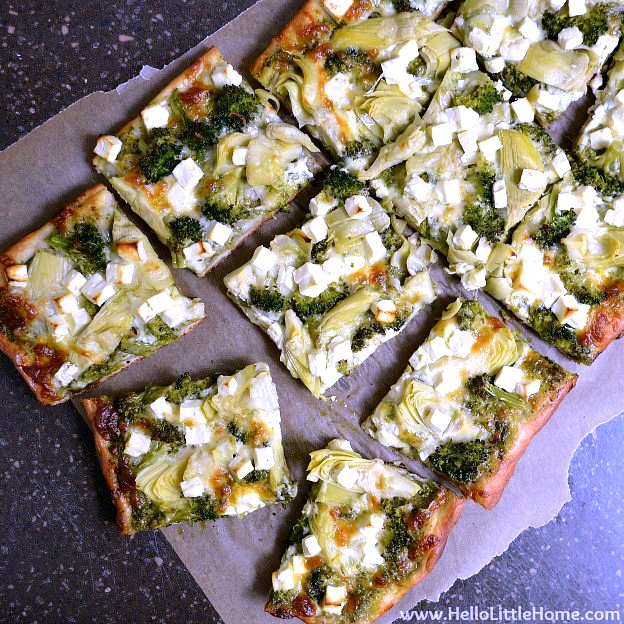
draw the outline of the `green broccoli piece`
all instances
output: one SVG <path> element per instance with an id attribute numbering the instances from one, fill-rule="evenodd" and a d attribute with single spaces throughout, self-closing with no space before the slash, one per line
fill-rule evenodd
<path id="1" fill-rule="evenodd" d="M 502 95 L 496 89 L 495 85 L 490 81 L 485 84 L 481 84 L 469 93 L 457 93 L 454 97 L 454 105 L 458 106 L 462 105 L 473 109 L 480 115 L 491 113 L 495 105 L 503 101 Z"/>
<path id="2" fill-rule="evenodd" d="M 138 531 L 145 531 L 160 527 L 164 524 L 165 518 L 164 514 L 160 511 L 156 504 L 140 491 L 135 489 L 133 493 L 139 502 L 138 506 L 132 508 L 131 517 L 131 522 L 134 529 Z"/>
<path id="3" fill-rule="evenodd" d="M 423 77 L 425 74 L 427 69 L 427 65 L 423 57 L 419 55 L 408 64 L 407 68 L 407 72 L 417 77 Z"/>
<path id="4" fill-rule="evenodd" d="M 163 346 L 169 344 L 178 338 L 177 333 L 163 321 L 160 316 L 157 316 L 146 323 L 147 328 L 152 335 L 156 338 L 159 346 Z"/>
<path id="5" fill-rule="evenodd" d="M 120 414 L 122 418 L 128 422 L 134 422 L 140 419 L 144 413 L 143 393 L 131 393 L 133 392 L 121 395 L 115 398 L 113 405 L 115 410 Z"/>
<path id="6" fill-rule="evenodd" d="M 329 74 L 334 75 L 341 72 L 346 73 L 355 78 L 370 83 L 376 80 L 378 71 L 370 56 L 364 51 L 357 48 L 351 47 L 344 50 L 333 51 L 325 60 L 324 67 Z"/>
<path id="7" fill-rule="evenodd" d="M 347 158 L 354 159 L 358 159 L 362 158 L 368 160 L 375 154 L 377 150 L 375 146 L 372 142 L 363 140 L 355 140 L 347 143 L 342 154 Z"/>
<path id="8" fill-rule="evenodd" d="M 428 458 L 429 463 L 439 472 L 458 482 L 471 483 L 477 480 L 485 471 L 490 454 L 485 440 L 475 440 L 461 443 L 448 442 L 437 448 Z"/>
<path id="9" fill-rule="evenodd" d="M 319 264 L 327 259 L 327 254 L 331 246 L 330 238 L 326 238 L 323 240 L 313 244 L 311 250 L 311 262 Z"/>
<path id="10" fill-rule="evenodd" d="M 525 97 L 528 93 L 539 81 L 532 78 L 519 71 L 516 65 L 511 64 L 507 64 L 500 75 L 501 80 L 506 88 L 511 91 L 513 95 L 520 98 Z"/>
<path id="11" fill-rule="evenodd" d="M 520 131 L 531 139 L 535 143 L 540 145 L 544 153 L 548 158 L 552 158 L 556 155 L 558 147 L 549 134 L 541 127 L 532 123 L 521 123 L 514 126 L 514 130 Z"/>
<path id="12" fill-rule="evenodd" d="M 268 479 L 269 475 L 269 470 L 254 470 L 243 478 L 244 483 L 256 483 Z"/>
<path id="13" fill-rule="evenodd" d="M 411 6 L 410 0 L 392 0 L 392 3 L 397 13 L 408 12 L 412 12 L 418 10 Z"/>
<path id="14" fill-rule="evenodd" d="M 542 17 L 542 27 L 546 33 L 548 38 L 556 41 L 560 32 L 565 28 L 576 27 L 583 33 L 583 44 L 590 47 L 596 44 L 599 37 L 609 31 L 612 20 L 612 15 L 616 14 L 613 8 L 607 4 L 597 4 L 587 8 L 586 12 L 582 15 L 570 17 L 561 11 L 554 13 L 546 11 Z"/>
<path id="15" fill-rule="evenodd" d="M 545 306 L 541 306 L 531 313 L 529 320 L 530 326 L 545 340 L 570 356 L 582 362 L 591 362 L 590 351 L 588 347 L 583 346 L 579 343 L 576 331 L 568 326 L 560 323 L 555 314 Z"/>
<path id="16" fill-rule="evenodd" d="M 611 197 L 624 193 L 624 182 L 610 175 L 597 166 L 591 163 L 576 153 L 571 153 L 567 155 L 571 166 L 572 173 L 577 183 L 583 185 L 592 186 L 595 190 L 604 195 Z"/>
<path id="17" fill-rule="evenodd" d="M 227 428 L 228 432 L 235 438 L 244 444 L 247 442 L 248 437 L 248 433 L 238 426 L 238 424 L 233 420 L 228 423 Z"/>
<path id="18" fill-rule="evenodd" d="M 396 320 L 391 323 L 381 323 L 377 321 L 368 322 L 357 329 L 354 334 L 351 341 L 351 347 L 353 352 L 358 352 L 365 348 L 368 342 L 376 335 L 384 335 L 390 330 L 398 331 L 405 324 L 407 320 L 403 315 L 397 314 Z"/>
<path id="19" fill-rule="evenodd" d="M 461 330 L 470 331 L 477 333 L 487 321 L 488 317 L 488 313 L 477 300 L 463 300 L 462 305 L 456 316 L 458 325 Z"/>
<path id="20" fill-rule="evenodd" d="M 209 390 L 218 377 L 217 373 L 206 378 L 197 380 L 192 380 L 188 372 L 180 376 L 168 391 L 166 396 L 167 400 L 178 405 L 187 399 L 198 399 L 206 397 Z"/>
<path id="21" fill-rule="evenodd" d="M 205 201 L 201 208 L 202 214 L 208 219 L 220 222 L 231 226 L 241 220 L 249 217 L 249 209 L 240 205 L 231 205 L 225 204 L 215 199 Z"/>
<path id="22" fill-rule="evenodd" d="M 166 128 L 154 128 L 147 137 L 148 146 L 146 151 L 139 160 L 139 166 L 145 177 L 148 182 L 156 182 L 165 176 L 170 174 L 181 159 L 182 145 L 170 130 Z"/>
<path id="23" fill-rule="evenodd" d="M 348 296 L 348 291 L 340 291 L 331 285 L 317 297 L 310 297 L 304 296 L 299 293 L 295 293 L 292 298 L 292 308 L 300 318 L 304 321 L 313 316 L 325 314 L 342 300 Z"/>
<path id="24" fill-rule="evenodd" d="M 180 139 L 195 155 L 200 161 L 204 158 L 207 151 L 218 142 L 220 133 L 220 128 L 211 123 L 202 121 L 187 119 L 180 134 Z"/>
<path id="25" fill-rule="evenodd" d="M 212 103 L 211 119 L 215 126 L 220 127 L 230 132 L 238 132 L 251 122 L 258 112 L 259 101 L 256 95 L 241 86 L 227 85 L 214 96 Z"/>
<path id="26" fill-rule="evenodd" d="M 553 214 L 549 220 L 541 225 L 538 231 L 534 233 L 531 237 L 538 245 L 540 248 L 545 249 L 557 244 L 570 233 L 570 231 L 576 220 L 577 216 L 575 210 L 571 210 L 560 214 Z"/>
<path id="27" fill-rule="evenodd" d="M 307 594 L 319 604 L 321 603 L 326 591 L 327 585 L 337 584 L 339 580 L 335 572 L 327 564 L 313 569 L 307 580 Z"/>
<path id="28" fill-rule="evenodd" d="M 72 232 L 66 237 L 59 235 L 52 235 L 47 242 L 56 250 L 65 252 L 69 257 L 77 270 L 87 276 L 97 272 L 102 272 L 106 270 L 107 262 L 106 250 L 107 244 L 97 226 L 92 223 L 81 221 L 76 224 Z"/>
<path id="29" fill-rule="evenodd" d="M 210 495 L 200 497 L 195 497 L 190 499 L 189 520 L 194 521 L 204 522 L 207 521 L 215 521 L 218 517 L 215 501 Z"/>
<path id="30" fill-rule="evenodd" d="M 181 429 L 180 429 L 165 419 L 153 419 L 149 421 L 152 439 L 178 447 L 185 444 L 185 437 Z"/>
<path id="31" fill-rule="evenodd" d="M 390 226 L 381 233 L 381 238 L 383 243 L 389 254 L 392 254 L 396 251 L 404 244 L 405 238 L 400 234 L 396 232 L 392 226 Z"/>
<path id="32" fill-rule="evenodd" d="M 278 289 L 274 286 L 270 288 L 262 288 L 252 285 L 249 292 L 249 302 L 253 307 L 265 312 L 279 312 L 289 308 L 289 300 L 280 293 Z"/>
<path id="33" fill-rule="evenodd" d="M 367 194 L 366 184 L 350 174 L 345 170 L 335 166 L 326 172 L 323 181 L 324 186 L 328 193 L 337 200 L 345 200 L 353 195 L 362 194 Z"/>
<path id="34" fill-rule="evenodd" d="M 505 219 L 501 211 L 494 207 L 493 186 L 496 179 L 495 173 L 486 161 L 479 163 L 474 171 L 475 177 L 475 183 L 478 194 L 476 199 L 464 208 L 463 221 L 472 227 L 480 236 L 484 236 L 491 242 L 497 242 L 505 231 Z"/>
<path id="35" fill-rule="evenodd" d="M 175 218 L 169 222 L 170 236 L 167 242 L 170 247 L 175 250 L 179 250 L 189 245 L 202 239 L 203 233 L 200 222 L 195 218 L 187 216 Z"/>
<path id="36" fill-rule="evenodd" d="M 341 374 L 345 376 L 349 375 L 351 371 L 347 360 L 345 359 L 346 360 L 341 360 L 337 362 L 336 366 L 336 370 Z"/>

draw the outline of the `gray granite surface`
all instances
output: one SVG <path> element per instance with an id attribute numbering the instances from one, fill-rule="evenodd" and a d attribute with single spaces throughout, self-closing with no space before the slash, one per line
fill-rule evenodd
<path id="1" fill-rule="evenodd" d="M 159 532 L 124 540 L 116 532 L 113 509 L 97 464 L 89 431 L 71 405 L 48 408 L 39 405 L 5 358 L 0 359 L 0 393 L 3 426 L 0 435 L 0 622 L 96 622 L 101 623 L 134 622 L 219 622 L 219 617 Z M 0 147 L 7 146 L 69 104 L 97 89 L 110 89 L 135 75 L 145 63 L 159 68 L 254 2 L 250 0 L 232 2 L 191 0 L 114 0 L 104 3 L 83 0 L 0 2 L 0 76 L 3 110 L 0 120 Z M 473 578 L 456 582 L 436 606 L 425 602 L 414 608 L 422 611 L 447 608 L 536 606 L 554 610 L 616 609 L 621 613 L 624 600 L 624 515 L 622 509 L 624 494 L 624 418 L 618 417 L 584 440 L 572 463 L 569 480 L 573 499 L 550 525 L 526 531 L 504 553 Z M 612 384 L 621 381 L 621 373 L 613 371 Z"/>

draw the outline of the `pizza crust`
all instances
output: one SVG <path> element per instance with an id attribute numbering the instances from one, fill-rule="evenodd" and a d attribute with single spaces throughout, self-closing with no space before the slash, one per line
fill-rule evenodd
<path id="1" fill-rule="evenodd" d="M 624 282 L 618 282 L 611 288 L 611 292 L 606 301 L 602 303 L 594 310 L 588 327 L 584 332 L 584 336 L 580 344 L 595 348 L 591 358 L 591 363 L 615 340 L 624 335 Z"/>

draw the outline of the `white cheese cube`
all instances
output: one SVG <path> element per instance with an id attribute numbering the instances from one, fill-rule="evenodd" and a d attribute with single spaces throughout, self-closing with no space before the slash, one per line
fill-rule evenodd
<path id="1" fill-rule="evenodd" d="M 266 330 L 269 337 L 276 345 L 281 351 L 284 341 L 284 331 L 281 324 L 277 322 L 273 322 Z"/>
<path id="2" fill-rule="evenodd" d="M 76 310 L 72 311 L 69 315 L 73 325 L 72 332 L 74 335 L 77 334 L 89 324 L 91 320 L 91 317 L 85 308 L 77 308 Z"/>
<path id="3" fill-rule="evenodd" d="M 174 181 L 169 187 L 167 194 L 167 199 L 173 210 L 176 215 L 182 214 L 189 211 L 192 208 L 195 201 L 194 195 L 190 192 L 186 190 L 178 183 Z"/>
<path id="4" fill-rule="evenodd" d="M 465 154 L 470 155 L 475 154 L 478 148 L 477 140 L 478 136 L 474 131 L 465 131 L 460 133 L 456 136 Z"/>
<path id="5" fill-rule="evenodd" d="M 212 80 L 217 88 L 222 88 L 227 85 L 241 86 L 242 81 L 242 77 L 234 68 L 231 64 L 224 63 L 215 67 L 212 73 Z"/>
<path id="6" fill-rule="evenodd" d="M 206 425 L 202 424 L 203 425 L 187 426 L 184 427 L 185 441 L 187 445 L 196 445 L 205 444 L 209 442 L 211 438 L 210 432 Z"/>
<path id="7" fill-rule="evenodd" d="M 280 293 L 285 296 L 289 296 L 294 291 L 295 287 L 293 276 L 295 270 L 294 267 L 287 265 L 281 265 L 279 268 L 277 278 L 277 285 Z"/>
<path id="8" fill-rule="evenodd" d="M 301 228 L 305 235 L 309 238 L 312 243 L 317 243 L 327 238 L 328 230 L 326 222 L 323 216 L 317 216 L 304 224 Z"/>
<path id="9" fill-rule="evenodd" d="M 117 254 L 122 258 L 130 262 L 144 262 L 147 258 L 147 253 L 143 241 L 140 239 L 136 239 L 132 240 L 125 240 L 117 242 L 116 247 Z"/>
<path id="10" fill-rule="evenodd" d="M 461 277 L 461 284 L 468 290 L 473 290 L 486 287 L 487 279 L 485 267 L 481 266 L 465 272 Z"/>
<path id="11" fill-rule="evenodd" d="M 494 42 L 492 37 L 482 29 L 478 28 L 472 28 L 467 36 L 470 43 L 478 52 L 484 55 L 488 55 L 489 54 Z"/>
<path id="12" fill-rule="evenodd" d="M 345 210 L 350 217 L 356 219 L 363 219 L 372 212 L 372 208 L 366 196 L 358 195 L 354 195 L 354 196 L 347 198 L 344 205 Z"/>
<path id="13" fill-rule="evenodd" d="M 325 373 L 327 369 L 327 355 L 325 351 L 316 351 L 308 353 L 308 367 L 312 376 L 318 377 L 322 377 Z"/>
<path id="14" fill-rule="evenodd" d="M 522 123 L 529 123 L 533 122 L 535 113 L 534 109 L 532 105 L 528 99 L 524 97 L 511 102 L 511 107 L 518 121 Z"/>
<path id="15" fill-rule="evenodd" d="M 250 262 L 252 267 L 256 270 L 257 273 L 264 275 L 274 267 L 278 262 L 278 256 L 269 249 L 261 245 L 255 252 Z"/>
<path id="16" fill-rule="evenodd" d="M 301 576 L 306 573 L 307 569 L 305 558 L 299 555 L 292 556 L 292 567 L 293 571 L 296 576 Z"/>
<path id="17" fill-rule="evenodd" d="M 76 364 L 69 362 L 64 362 L 55 373 L 53 380 L 57 387 L 64 387 L 66 386 L 79 376 L 80 370 Z"/>
<path id="18" fill-rule="evenodd" d="M 196 302 L 186 308 L 186 320 L 199 320 L 204 318 L 205 314 L 205 307 L 203 302 Z"/>
<path id="19" fill-rule="evenodd" d="M 619 207 L 607 210 L 604 216 L 604 222 L 615 227 L 624 227 L 624 206 Z"/>
<path id="20" fill-rule="evenodd" d="M 546 90 L 539 90 L 537 96 L 536 100 L 536 104 L 548 110 L 554 111 L 558 110 L 560 103 L 559 97 L 557 95 L 550 93 Z"/>
<path id="21" fill-rule="evenodd" d="M 274 465 L 275 461 L 273 449 L 269 446 L 263 447 L 254 448 L 252 452 L 253 454 L 253 462 L 256 470 L 270 470 Z"/>
<path id="22" fill-rule="evenodd" d="M 329 197 L 323 192 L 310 200 L 309 208 L 310 212 L 313 216 L 323 216 L 330 212 L 334 208 L 338 205 L 337 200 L 331 197 Z"/>
<path id="23" fill-rule="evenodd" d="M 559 177 L 562 178 L 571 170 L 571 166 L 565 153 L 561 150 L 559 150 L 551 162 L 552 166 Z"/>
<path id="24" fill-rule="evenodd" d="M 397 308 L 393 301 L 389 299 L 384 299 L 377 302 L 374 302 L 371 307 L 372 311 L 375 316 L 375 320 L 381 323 L 391 323 L 395 321 L 397 314 Z"/>
<path id="25" fill-rule="evenodd" d="M 235 395 L 238 389 L 239 384 L 234 376 L 220 376 L 217 381 L 218 393 L 223 396 L 231 396 Z"/>
<path id="26" fill-rule="evenodd" d="M 451 353 L 446 343 L 445 339 L 440 336 L 437 336 L 427 341 L 422 345 L 422 349 L 429 362 L 434 362 L 443 357 L 450 355 Z"/>
<path id="27" fill-rule="evenodd" d="M 349 103 L 349 93 L 351 86 L 351 80 L 347 74 L 339 72 L 326 82 L 324 86 L 324 92 L 327 98 L 333 102 L 338 108 L 345 108 Z M 382 69 L 385 73 L 385 66 L 394 61 L 388 61 L 382 64 Z"/>
<path id="28" fill-rule="evenodd" d="M 326 588 L 326 592 L 323 601 L 323 609 L 327 612 L 333 614 L 340 614 L 346 601 L 347 595 L 347 590 L 345 586 L 338 586 L 328 585 Z"/>
<path id="29" fill-rule="evenodd" d="M 521 395 L 525 398 L 529 398 L 538 392 L 541 386 L 541 382 L 537 379 L 532 379 L 534 380 L 522 381 L 517 386 L 516 392 Z"/>
<path id="30" fill-rule="evenodd" d="M 443 369 L 434 384 L 434 388 L 437 393 L 445 396 L 459 389 L 462 385 L 462 379 L 458 371 L 448 366 L 447 368 Z"/>
<path id="31" fill-rule="evenodd" d="M 198 425 L 203 425 L 206 423 L 202 408 L 203 401 L 200 399 L 187 399 L 182 402 L 179 407 L 179 419 L 181 424 L 191 427 Z"/>
<path id="32" fill-rule="evenodd" d="M 432 143 L 436 147 L 452 144 L 453 138 L 453 128 L 450 122 L 445 122 L 440 124 L 430 126 L 429 130 Z"/>
<path id="33" fill-rule="evenodd" d="M 162 321 L 172 328 L 176 328 L 183 323 L 188 320 L 188 309 L 186 305 L 181 304 L 177 304 L 164 311 L 160 314 Z"/>
<path id="34" fill-rule="evenodd" d="M 479 236 L 469 224 L 464 224 L 459 227 L 453 236 L 452 241 L 454 246 L 459 249 L 466 250 L 470 250 L 479 237 Z"/>
<path id="35" fill-rule="evenodd" d="M 151 437 L 148 435 L 137 429 L 134 428 L 130 430 L 130 435 L 125 446 L 124 453 L 130 457 L 137 458 L 149 451 L 151 442 Z"/>
<path id="36" fill-rule="evenodd" d="M 115 161 L 121 151 L 123 144 L 121 140 L 115 136 L 107 135 L 99 137 L 95 146 L 94 153 L 111 163 Z"/>
<path id="37" fill-rule="evenodd" d="M 248 152 L 248 148 L 244 147 L 236 147 L 232 152 L 232 164 L 236 166 L 242 166 L 246 165 L 247 158 Z"/>
<path id="38" fill-rule="evenodd" d="M 303 538 L 302 543 L 302 547 L 303 553 L 305 557 L 313 557 L 319 555 L 322 549 L 315 535 L 311 534 Z"/>
<path id="39" fill-rule="evenodd" d="M 204 485 L 201 479 L 197 475 L 188 480 L 182 481 L 180 482 L 180 486 L 184 497 L 199 497 L 203 495 L 204 491 Z"/>
<path id="40" fill-rule="evenodd" d="M 291 566 L 280 568 L 280 570 L 272 573 L 272 586 L 274 591 L 289 591 L 295 588 L 295 583 L 294 572 Z"/>
<path id="41" fill-rule="evenodd" d="M 135 272 L 135 264 L 124 264 L 111 262 L 107 265 L 106 274 L 106 280 L 111 283 L 121 285 L 133 283 Z"/>
<path id="42" fill-rule="evenodd" d="M 462 182 L 456 178 L 452 180 L 444 180 L 439 183 L 439 190 L 445 203 L 452 205 L 457 205 L 462 203 Z"/>
<path id="43" fill-rule="evenodd" d="M 467 330 L 462 330 L 457 327 L 454 327 L 447 339 L 448 346 L 452 354 L 459 357 L 464 358 L 469 356 L 476 341 L 471 332 Z"/>
<path id="44" fill-rule="evenodd" d="M 340 256 L 332 256 L 325 261 L 321 265 L 329 283 L 336 281 L 341 277 L 348 272 L 342 257 Z"/>
<path id="45" fill-rule="evenodd" d="M 406 43 L 396 50 L 396 55 L 400 58 L 406 59 L 407 61 L 411 61 L 417 57 L 419 53 L 418 43 L 415 39 L 411 39 Z"/>
<path id="46" fill-rule="evenodd" d="M 494 206 L 497 208 L 505 208 L 508 204 L 508 200 L 505 181 L 504 178 L 500 180 L 496 180 L 493 185 L 493 192 Z"/>
<path id="47" fill-rule="evenodd" d="M 520 189 L 532 192 L 540 192 L 546 187 L 547 181 L 547 175 L 542 171 L 530 169 L 523 169 L 518 186 Z"/>
<path id="48" fill-rule="evenodd" d="M 574 26 L 573 27 L 563 28 L 558 35 L 558 43 L 566 50 L 573 50 L 583 45 L 583 34 L 578 27 Z"/>
<path id="49" fill-rule="evenodd" d="M 232 229 L 226 225 L 216 221 L 213 221 L 209 227 L 207 231 L 207 238 L 212 241 L 216 243 L 217 245 L 224 246 L 227 242 L 232 234 Z"/>
<path id="50" fill-rule="evenodd" d="M 591 147 L 595 150 L 599 150 L 607 148 L 612 143 L 613 139 L 612 131 L 610 127 L 605 127 L 590 133 L 589 137 Z"/>
<path id="51" fill-rule="evenodd" d="M 523 21 L 518 29 L 522 36 L 531 42 L 535 42 L 542 38 L 542 33 L 540 28 L 538 24 L 530 18 L 526 17 Z"/>
<path id="52" fill-rule="evenodd" d="M 340 21 L 347 12 L 351 6 L 354 0 L 323 0 L 323 5 L 328 12 L 335 18 Z"/>
<path id="53" fill-rule="evenodd" d="M 504 40 L 501 46 L 501 57 L 507 62 L 518 63 L 522 61 L 528 52 L 531 42 L 523 36 L 518 36 L 520 37 L 511 38 Z"/>
<path id="54" fill-rule="evenodd" d="M 168 124 L 170 114 L 164 103 L 160 103 L 149 106 L 142 110 L 141 115 L 145 126 L 147 130 L 158 128 L 166 127 Z"/>
<path id="55" fill-rule="evenodd" d="M 576 193 L 563 191 L 558 194 L 557 199 L 557 203 L 556 212 L 558 213 L 567 212 L 571 210 L 580 208 L 582 204 L 582 199 L 575 194 Z"/>
<path id="56" fill-rule="evenodd" d="M 475 254 L 478 260 L 482 263 L 486 263 L 489 257 L 492 250 L 492 246 L 490 245 L 485 237 L 480 237 L 478 245 L 475 251 Z"/>
<path id="57" fill-rule="evenodd" d="M 569 326 L 575 329 L 583 329 L 589 320 L 590 305 L 579 303 L 573 295 L 567 294 L 560 297 L 554 304 L 552 310 L 560 322 Z"/>
<path id="58" fill-rule="evenodd" d="M 446 113 L 450 121 L 454 122 L 455 129 L 459 131 L 467 131 L 473 129 L 479 121 L 479 115 L 474 109 L 461 105 L 447 109 Z"/>
<path id="59" fill-rule="evenodd" d="M 143 302 L 137 309 L 137 313 L 141 320 L 147 323 L 154 318 L 157 314 L 151 307 L 148 302 Z"/>
<path id="60" fill-rule="evenodd" d="M 352 489 L 357 482 L 359 474 L 358 471 L 352 468 L 345 463 L 340 465 L 340 467 L 334 471 L 333 476 L 339 485 L 348 490 Z"/>
<path id="61" fill-rule="evenodd" d="M 303 265 L 294 271 L 293 276 L 294 281 L 298 284 L 300 293 L 305 296 L 315 297 L 321 294 L 328 286 L 325 274 L 321 266 L 308 262 Z"/>
<path id="62" fill-rule="evenodd" d="M 495 57 L 485 61 L 485 66 L 486 70 L 490 73 L 499 73 L 503 71 L 506 65 L 505 60 L 501 57 Z"/>
<path id="63" fill-rule="evenodd" d="M 461 73 L 466 73 L 476 71 L 479 69 L 477 62 L 475 49 L 465 47 L 461 47 L 452 51 L 451 56 L 451 70 Z"/>
<path id="64" fill-rule="evenodd" d="M 568 0 L 568 13 L 570 17 L 573 17 L 583 15 L 587 12 L 586 1 L 584 0 Z"/>
<path id="65" fill-rule="evenodd" d="M 179 185 L 188 191 L 194 189 L 204 175 L 203 171 L 191 157 L 182 160 L 173 170 L 172 173 Z"/>
<path id="66" fill-rule="evenodd" d="M 157 315 L 176 304 L 168 291 L 162 291 L 151 297 L 147 299 L 147 303 Z"/>
<path id="67" fill-rule="evenodd" d="M 202 240 L 197 242 L 183 249 L 183 253 L 189 266 L 193 266 L 197 264 L 199 266 L 207 259 L 214 255 L 214 252 L 210 246 Z"/>
<path id="68" fill-rule="evenodd" d="M 440 433 L 444 432 L 450 423 L 451 422 L 451 418 L 450 414 L 438 408 L 434 408 L 436 409 L 431 410 L 427 416 L 427 420 L 429 424 L 429 426 L 437 432 Z"/>
<path id="69" fill-rule="evenodd" d="M 567 290 L 560 276 L 557 274 L 551 273 L 549 277 L 541 282 L 541 294 L 544 305 L 550 309 L 557 299 L 562 295 L 566 294 Z"/>
<path id="70" fill-rule="evenodd" d="M 90 301 L 98 306 L 102 306 L 108 299 L 114 295 L 115 291 L 113 285 L 109 284 L 100 273 L 93 273 L 87 280 L 81 290 L 82 294 Z"/>
<path id="71" fill-rule="evenodd" d="M 5 273 L 8 280 L 16 282 L 28 282 L 28 272 L 27 265 L 23 264 L 15 264 L 5 268 Z"/>
<path id="72" fill-rule="evenodd" d="M 496 154 L 503 146 L 497 134 L 487 139 L 478 142 L 479 149 L 487 160 L 494 161 L 496 157 Z"/>
<path id="73" fill-rule="evenodd" d="M 364 241 L 367 249 L 367 254 L 369 257 L 370 262 L 375 262 L 383 258 L 388 254 L 379 233 L 375 231 L 367 233 L 364 237 Z"/>
<path id="74" fill-rule="evenodd" d="M 235 476 L 238 480 L 242 480 L 254 470 L 253 463 L 248 459 L 242 459 L 238 460 L 234 460 L 230 465 L 230 470 Z"/>
<path id="75" fill-rule="evenodd" d="M 56 305 L 60 312 L 66 314 L 70 313 L 78 309 L 79 305 L 78 300 L 74 294 L 70 292 L 68 292 L 59 296 L 54 299 Z"/>
<path id="76" fill-rule="evenodd" d="M 345 360 L 349 361 L 352 355 L 352 351 L 350 341 L 338 337 L 334 337 L 331 341 L 328 348 L 328 360 L 334 365 L 339 362 Z"/>
<path id="77" fill-rule="evenodd" d="M 170 417 L 173 413 L 173 408 L 172 404 L 168 402 L 164 396 L 161 396 L 150 404 L 148 408 L 151 413 L 155 418 L 160 419 L 166 418 Z"/>
<path id="78" fill-rule="evenodd" d="M 406 181 L 404 188 L 404 193 L 413 196 L 414 198 L 421 199 L 427 198 L 430 196 L 432 189 L 432 185 L 424 180 L 419 176 L 414 174 Z"/>
<path id="79" fill-rule="evenodd" d="M 512 393 L 516 391 L 516 387 L 523 377 L 523 372 L 520 368 L 512 366 L 503 366 L 494 379 L 494 384 L 498 387 L 508 392 Z"/>

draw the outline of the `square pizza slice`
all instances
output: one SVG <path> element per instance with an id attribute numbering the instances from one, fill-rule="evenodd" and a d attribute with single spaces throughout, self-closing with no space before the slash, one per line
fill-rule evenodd
<path id="1" fill-rule="evenodd" d="M 279 404 L 277 393 L 266 364 L 257 362 L 231 375 L 214 375 L 194 381 L 187 373 L 166 387 L 149 386 L 142 391 L 114 397 L 102 396 L 83 400 L 82 404 L 95 437 L 96 450 L 116 507 L 119 528 L 124 535 L 166 526 L 176 523 L 213 520 L 222 516 L 244 516 L 269 504 L 289 502 L 296 493 L 296 484 L 291 481 L 282 446 Z"/>
<path id="2" fill-rule="evenodd" d="M 291 530 L 279 569 L 272 575 L 272 590 L 265 610 L 280 618 L 297 617 L 308 624 L 369 624 L 393 606 L 402 596 L 430 573 L 443 551 L 448 536 L 461 514 L 465 501 L 441 486 L 378 459 L 369 460 L 354 452 L 347 440 L 333 440 L 323 449 L 311 453 L 308 479 L 314 483 L 299 520 Z"/>
<path id="3" fill-rule="evenodd" d="M 551 184 L 571 169 L 565 154 L 544 130 L 533 122 L 534 112 L 528 100 L 509 103 L 509 93 L 500 82 L 495 83 L 485 74 L 466 66 L 466 71 L 448 70 L 423 119 L 409 126 L 396 141 L 383 147 L 373 165 L 357 177 L 368 181 L 385 207 L 401 215 L 432 245 L 447 256 L 450 272 L 460 275 L 463 286 L 469 290 L 485 286 L 485 265 L 493 245 L 506 237 Z"/>
<path id="4" fill-rule="evenodd" d="M 454 484 L 466 495 L 489 509 L 498 502 L 521 456 L 533 437 L 547 422 L 576 381 L 576 376 L 529 347 L 528 343 L 487 312 L 477 301 L 459 299 L 450 304 L 426 340 L 414 353 L 406 370 L 365 423 L 363 428 L 380 442 L 408 456 L 420 459 L 430 468 Z"/>
<path id="5" fill-rule="evenodd" d="M 299 378 L 317 398 L 341 378 L 358 366 L 383 343 L 396 335 L 415 314 L 434 299 L 434 286 L 426 266 L 436 258 L 434 252 L 415 235 L 410 236 L 405 228 L 405 222 L 389 216 L 367 192 L 365 185 L 342 169 L 335 166 L 326 173 L 324 189 L 310 203 L 311 216 L 299 227 L 286 234 L 275 237 L 268 246 L 257 248 L 251 260 L 225 278 L 229 296 L 238 304 L 251 321 L 265 330 L 281 351 L 281 360 L 295 378 Z"/>
<path id="6" fill-rule="evenodd" d="M 624 189 L 619 178 L 611 178 L 599 168 L 571 154 L 572 172 L 532 209 L 515 231 L 510 244 L 499 244 L 494 249 L 487 266 L 487 291 L 509 308 L 515 315 L 535 330 L 541 337 L 578 362 L 589 365 L 614 340 L 624 333 Z"/>
<path id="7" fill-rule="evenodd" d="M 451 63 L 452 52 L 460 43 L 443 27 L 419 10 L 434 14 L 446 3 L 397 0 L 308 0 L 300 11 L 254 63 L 251 73 L 270 91 L 278 96 L 289 108 L 300 125 L 321 141 L 351 171 L 357 171 L 370 162 L 381 145 L 395 138 L 425 107 Z"/>
<path id="8" fill-rule="evenodd" d="M 179 292 L 169 269 L 156 254 L 145 236 L 119 209 L 113 196 L 105 187 L 99 185 L 87 191 L 66 207 L 52 220 L 13 245 L 0 256 L 0 348 L 12 361 L 40 401 L 47 404 L 60 403 L 100 382 L 139 359 L 170 343 L 193 328 L 204 316 L 204 306 L 199 300 L 187 298 Z"/>
<path id="9" fill-rule="evenodd" d="M 474 48 L 490 74 L 503 82 L 516 98 L 527 98 L 536 110 L 537 118 L 544 127 L 550 125 L 575 101 L 584 95 L 591 80 L 600 70 L 618 44 L 621 31 L 623 12 L 621 3 L 611 0 L 584 0 L 577 2 L 555 2 L 541 0 L 529 3 L 507 0 L 492 4 L 483 0 L 467 0 L 461 4 L 453 28 L 465 45 Z"/>
<path id="10" fill-rule="evenodd" d="M 187 267 L 201 276 L 208 272 L 275 212 L 288 204 L 319 168 L 311 152 L 319 152 L 308 136 L 292 126 L 282 122 L 276 111 L 276 100 L 263 90 L 254 91 L 215 48 L 211 48 L 162 91 L 132 120 L 115 135 L 100 136 L 95 147 L 94 164 L 132 208 L 171 250 L 174 264 L 178 268 Z"/>

